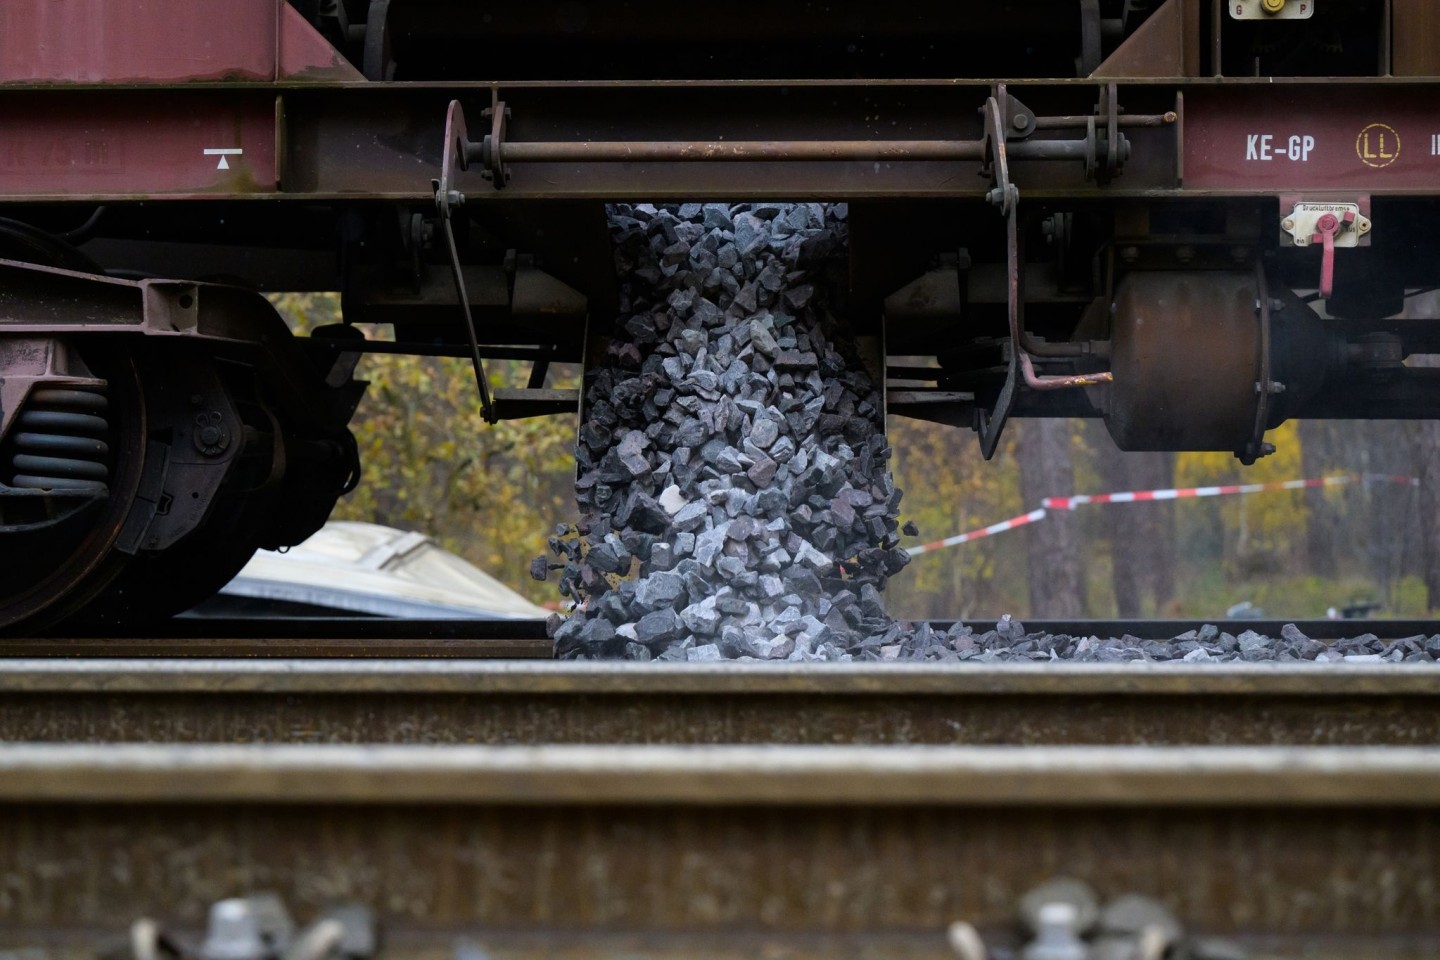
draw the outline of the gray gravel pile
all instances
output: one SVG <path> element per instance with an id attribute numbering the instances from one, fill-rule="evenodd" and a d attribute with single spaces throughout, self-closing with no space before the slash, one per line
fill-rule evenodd
<path id="1" fill-rule="evenodd" d="M 841 660 L 880 646 L 893 625 L 879 596 L 885 581 L 907 563 L 896 522 L 900 498 L 888 471 L 881 396 L 836 323 L 846 272 L 845 206 L 810 204 L 615 205 L 610 220 L 622 290 L 621 317 L 605 364 L 589 374 L 577 459 L 578 537 L 552 537 L 551 548 L 562 561 L 561 590 L 581 606 L 570 618 L 552 618 L 552 635 L 563 657 L 708 660 L 733 658 Z M 543 577 L 549 564 L 537 557 L 531 572 Z"/>

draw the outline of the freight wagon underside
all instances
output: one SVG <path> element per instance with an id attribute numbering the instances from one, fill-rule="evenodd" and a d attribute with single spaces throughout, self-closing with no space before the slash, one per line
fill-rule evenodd
<path id="1" fill-rule="evenodd" d="M 1435 371 L 1408 358 L 1440 351 L 1432 291 L 1440 288 L 1440 109 L 1434 98 L 1440 13 L 1412 0 L 1289 7 L 1256 21 L 1250 4 L 1045 2 L 1010 17 L 916 4 L 912 17 L 878 17 L 842 3 L 832 17 L 674 21 L 641 4 L 612 19 L 565 19 L 583 5 L 538 5 L 524 15 L 483 4 L 393 3 L 307 5 L 251 0 L 201 15 L 189 6 L 119 15 L 102 3 L 76 0 L 72 26 L 39 1 L 7 7 L 0 72 L 0 275 L 0 523 L 15 558 L 37 550 L 45 563 L 11 561 L 0 625 L 54 618 L 106 597 L 103 615 L 123 619 L 157 608 L 156 582 L 178 603 L 212 590 L 249 550 L 303 540 L 358 474 L 346 423 L 360 396 L 350 374 L 363 352 L 390 351 L 530 362 L 522 383 L 476 393 L 490 420 L 576 411 L 580 393 L 550 386 L 552 365 L 596 359 L 621 305 L 606 204 L 796 201 L 847 204 L 850 324 L 863 339 L 890 412 L 973 428 L 990 457 L 1009 417 L 1101 416 L 1123 450 L 1229 450 L 1248 463 L 1270 452 L 1266 431 L 1293 417 L 1440 417 Z M 340 291 L 344 322 L 291 341 L 260 291 Z M 608 57 L 628 35 L 653 54 L 647 62 Z M 713 229 L 733 243 L 738 229 L 719 207 Z M 749 57 L 729 58 L 742 34 L 759 35 Z M 365 339 L 361 329 L 393 324 L 394 340 Z M 220 566 L 195 560 L 237 540 Z"/>

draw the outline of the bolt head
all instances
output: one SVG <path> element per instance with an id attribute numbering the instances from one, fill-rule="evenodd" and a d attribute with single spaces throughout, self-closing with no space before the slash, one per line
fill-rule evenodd
<path id="1" fill-rule="evenodd" d="M 1287 218 L 1281 223 L 1284 230 L 1293 230 L 1295 227 L 1295 220 L 1292 218 Z"/>

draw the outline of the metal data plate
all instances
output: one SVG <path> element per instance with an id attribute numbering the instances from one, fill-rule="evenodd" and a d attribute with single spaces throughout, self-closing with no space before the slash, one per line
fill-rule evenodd
<path id="1" fill-rule="evenodd" d="M 1308 246 L 1317 232 L 1318 221 L 1326 214 L 1332 214 L 1342 219 L 1346 213 L 1353 213 L 1356 218 L 1352 228 L 1340 230 L 1333 243 L 1336 248 L 1351 248 L 1360 246 L 1362 238 L 1371 231 L 1372 222 L 1361 213 L 1360 205 L 1355 203 L 1320 203 L 1302 202 L 1296 204 L 1292 212 L 1281 221 L 1281 242 L 1301 246 Z"/>
<path id="2" fill-rule="evenodd" d="M 1313 18 L 1316 0 L 1284 0 L 1279 9 L 1273 12 L 1267 9 L 1265 0 L 1229 0 L 1228 4 L 1231 18 L 1237 20 L 1299 20 Z"/>

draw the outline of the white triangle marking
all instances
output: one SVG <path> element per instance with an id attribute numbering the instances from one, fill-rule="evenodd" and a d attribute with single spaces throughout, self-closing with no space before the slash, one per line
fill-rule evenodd
<path id="1" fill-rule="evenodd" d="M 222 154 L 217 165 L 217 169 L 224 170 L 228 170 L 229 168 L 227 157 Z"/>

